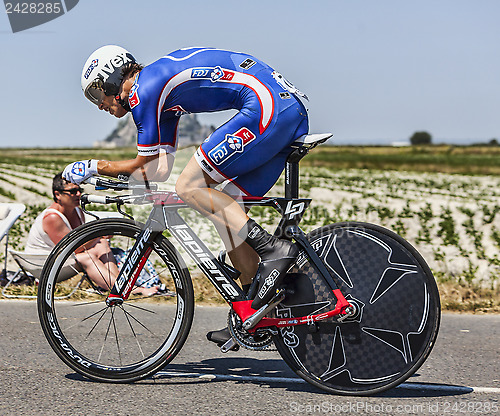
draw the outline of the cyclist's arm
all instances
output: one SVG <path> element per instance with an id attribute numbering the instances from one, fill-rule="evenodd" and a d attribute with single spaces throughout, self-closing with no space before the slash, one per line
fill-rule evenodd
<path id="1" fill-rule="evenodd" d="M 132 175 L 137 179 L 145 179 L 155 181 L 165 181 L 169 176 L 173 164 L 174 156 L 163 152 L 162 153 L 148 156 L 137 155 L 135 159 L 119 161 L 115 161 L 99 160 L 97 165 L 98 173 L 101 175 L 116 177 L 121 174 Z"/>
<path id="2" fill-rule="evenodd" d="M 121 174 L 132 175 L 137 179 L 141 179 L 145 177 L 149 180 L 158 181 L 164 181 L 169 177 L 174 160 L 174 156 L 177 145 L 177 128 L 180 117 L 173 111 L 164 112 L 158 119 L 157 109 L 161 88 L 145 88 L 151 83 L 144 82 L 136 91 L 138 102 L 132 109 L 133 120 L 136 125 L 138 135 L 137 139 L 138 153 L 135 159 L 120 161 L 110 161 L 102 160 L 97 163 L 97 172 L 102 175 L 116 177 Z M 157 85 L 153 83 L 153 87 Z"/>

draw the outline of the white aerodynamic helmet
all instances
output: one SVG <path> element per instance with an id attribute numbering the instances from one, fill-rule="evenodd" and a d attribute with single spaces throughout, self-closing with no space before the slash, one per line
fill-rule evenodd
<path id="1" fill-rule="evenodd" d="M 122 68 L 125 64 L 136 62 L 135 58 L 124 48 L 114 45 L 108 45 L 100 48 L 93 52 L 87 60 L 83 68 L 81 79 L 81 86 L 86 98 L 96 105 L 100 105 L 105 96 L 116 96 L 119 91 L 120 85 L 122 81 Z"/>

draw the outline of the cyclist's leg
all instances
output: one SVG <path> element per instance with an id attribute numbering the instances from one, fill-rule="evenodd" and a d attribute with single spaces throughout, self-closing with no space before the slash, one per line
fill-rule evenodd
<path id="1" fill-rule="evenodd" d="M 261 259 L 260 273 L 263 277 L 256 299 L 251 306 L 257 309 L 270 300 L 277 285 L 280 283 L 280 278 L 294 260 L 298 252 L 297 247 L 288 241 L 275 238 L 248 217 L 244 211 L 234 199 L 222 192 L 214 189 L 206 183 L 205 174 L 198 165 L 196 159 L 193 157 L 179 178 L 176 187 L 178 193 L 186 203 L 214 222 L 219 229 L 226 226 L 230 231 L 230 235 L 234 257 L 234 247 L 238 247 L 244 241 L 255 250 Z M 242 262 L 249 261 L 244 257 L 237 260 Z"/>
<path id="2" fill-rule="evenodd" d="M 248 220 L 246 213 L 233 198 L 226 193 L 213 189 L 218 183 L 203 171 L 193 156 L 181 174 L 176 185 L 177 192 L 185 202 L 212 221 L 221 237 L 235 267 L 242 273 L 241 278 L 242 284 L 249 284 L 254 276 L 257 269 L 258 258 L 253 250 L 238 237 L 237 232 L 243 228 Z"/>
<path id="3" fill-rule="evenodd" d="M 226 227 L 222 227 L 215 225 L 218 232 L 222 239 L 228 255 L 231 260 L 233 266 L 241 273 L 239 279 L 244 289 L 251 284 L 253 277 L 256 275 L 259 261 L 259 257 L 255 251 L 246 243 L 242 241 L 238 244 L 235 244 L 234 240 L 231 236 L 230 230 Z"/>
<path id="4" fill-rule="evenodd" d="M 248 219 L 244 211 L 232 197 L 213 188 L 219 183 L 213 179 L 204 172 L 200 167 L 194 156 L 193 156 L 179 176 L 176 185 L 176 192 L 182 198 L 184 202 L 210 220 L 221 230 L 227 228 L 232 231 L 231 236 L 235 234 L 234 230 L 239 231 L 245 224 Z M 233 243 L 236 245 L 242 242 L 238 240 Z"/>
<path id="5" fill-rule="evenodd" d="M 255 190 L 254 195 L 262 195 L 270 189 L 283 169 L 286 156 L 284 152 L 297 137 L 307 131 L 307 115 L 302 103 L 295 101 L 274 116 L 273 127 L 263 132 L 259 130 L 259 111 L 241 111 L 228 122 L 215 131 L 200 147 L 180 176 L 176 186 L 177 192 L 186 203 L 213 221 L 219 229 L 229 228 L 229 238 L 235 247 L 244 241 L 255 250 L 261 259 L 260 272 L 261 277 L 258 293 L 252 307 L 259 308 L 271 299 L 284 274 L 297 255 L 298 249 L 290 242 L 276 239 L 251 220 L 235 200 L 224 193 L 214 189 L 214 185 L 236 178 L 240 178 Z M 257 174 L 259 167 L 264 173 Z M 240 258 L 243 263 L 246 258 Z M 266 174 L 272 170 L 273 174 Z"/>

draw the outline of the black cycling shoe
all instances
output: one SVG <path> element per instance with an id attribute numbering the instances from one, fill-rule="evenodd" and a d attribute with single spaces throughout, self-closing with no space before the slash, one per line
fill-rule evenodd
<path id="1" fill-rule="evenodd" d="M 284 277 L 286 273 L 295 260 L 299 253 L 299 249 L 290 241 L 278 238 L 270 234 L 252 219 L 250 217 L 243 228 L 239 231 L 238 236 L 254 249 L 261 259 L 255 280 L 258 279 L 258 287 L 257 292 L 251 305 L 252 309 L 259 309 L 271 300 Z"/>
<path id="2" fill-rule="evenodd" d="M 231 335 L 228 328 L 226 326 L 226 328 L 216 331 L 211 331 L 206 334 L 208 340 L 215 343 L 220 347 L 226 343 L 231 337 Z"/>
<path id="3" fill-rule="evenodd" d="M 256 278 L 258 279 L 259 283 L 258 289 L 254 299 L 251 305 L 253 309 L 257 310 L 269 302 L 276 293 L 288 270 L 295 260 L 299 253 L 298 246 L 287 240 L 280 240 L 276 239 L 272 244 L 272 248 L 266 256 L 268 258 L 262 258 L 259 267 Z"/>

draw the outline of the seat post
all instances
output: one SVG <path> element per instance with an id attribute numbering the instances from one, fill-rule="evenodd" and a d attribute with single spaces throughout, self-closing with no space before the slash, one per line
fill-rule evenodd
<path id="1" fill-rule="evenodd" d="M 294 150 L 288 155 L 285 166 L 285 198 L 299 198 L 299 162 L 311 149 L 324 142 L 332 136 L 332 134 L 328 133 L 326 134 L 322 134 L 302 135 L 293 142 L 291 146 Z"/>
<path id="2" fill-rule="evenodd" d="M 297 162 L 289 162 L 287 159 L 285 170 L 285 198 L 298 198 L 299 178 L 299 170 Z"/>
<path id="3" fill-rule="evenodd" d="M 285 170 L 285 198 L 298 198 L 299 192 L 299 160 L 303 157 L 308 153 L 308 148 L 300 147 L 293 150 L 288 157 L 286 161 Z"/>

